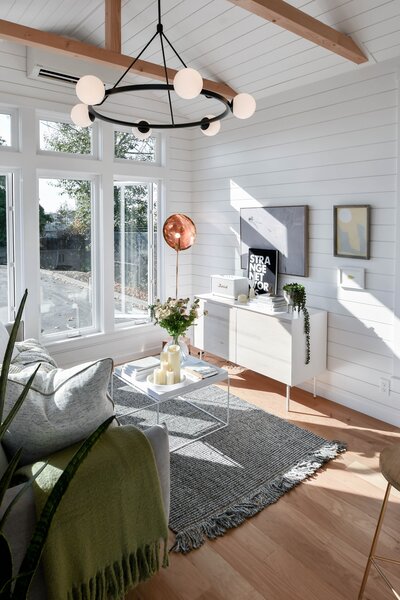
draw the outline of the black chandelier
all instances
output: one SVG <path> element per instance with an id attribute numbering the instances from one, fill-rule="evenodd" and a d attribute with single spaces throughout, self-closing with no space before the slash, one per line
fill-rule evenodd
<path id="1" fill-rule="evenodd" d="M 96 118 L 117 125 L 131 127 L 135 136 L 139 139 L 146 140 L 151 134 L 153 128 L 161 130 L 196 127 L 200 127 L 201 131 L 208 136 L 216 135 L 220 129 L 220 121 L 232 112 L 235 116 L 241 119 L 249 118 L 254 114 L 256 106 L 255 99 L 248 93 L 238 93 L 233 99 L 229 100 L 221 94 L 203 87 L 203 80 L 199 72 L 187 66 L 165 34 L 161 20 L 161 0 L 158 0 L 158 21 L 155 33 L 117 81 L 111 88 L 106 89 L 103 83 L 98 77 L 91 75 L 86 75 L 80 78 L 76 85 L 76 92 L 81 103 L 74 106 L 71 112 L 71 118 L 75 125 L 82 127 L 89 127 Z M 101 113 L 99 109 L 109 97 L 122 93 L 148 91 L 151 90 L 162 90 L 167 91 L 171 123 L 153 123 L 143 120 L 136 122 L 115 118 Z M 127 74 L 151 44 L 157 36 L 160 40 L 165 78 L 165 83 L 130 85 L 119 85 Z M 193 99 L 201 95 L 208 99 L 218 100 L 223 106 L 223 110 L 217 115 L 208 114 L 195 121 L 179 123 L 175 121 L 171 96 L 171 91 L 175 91 L 178 96 L 185 99 Z M 183 68 L 176 73 L 172 83 L 170 82 L 166 63 L 164 41 L 168 44 L 181 63 Z"/>

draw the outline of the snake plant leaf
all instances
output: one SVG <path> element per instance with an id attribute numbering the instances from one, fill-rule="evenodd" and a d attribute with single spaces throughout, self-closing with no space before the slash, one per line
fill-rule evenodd
<path id="1" fill-rule="evenodd" d="M 0 521 L 0 533 L 4 528 L 5 523 L 13 507 L 32 484 L 34 481 L 41 473 L 47 465 L 49 461 L 46 461 L 40 469 L 28 480 L 23 484 L 22 484 L 21 488 L 18 493 L 14 496 L 13 500 L 9 503 Z M 0 599 L 1 600 L 1 595 Z"/>
<path id="2" fill-rule="evenodd" d="M 22 453 L 22 449 L 19 449 L 14 455 L 10 461 L 8 465 L 6 470 L 0 480 L 0 506 L 1 506 L 5 493 L 9 486 L 12 478 L 17 467 Z"/>
<path id="3" fill-rule="evenodd" d="M 9 600 L 11 597 L 12 565 L 12 556 L 10 548 L 6 538 L 1 532 L 0 534 L 0 563 L 1 567 L 0 572 L 0 600 Z"/>
<path id="4" fill-rule="evenodd" d="M 48 534 L 52 520 L 61 500 L 74 476 L 76 472 L 90 451 L 108 427 L 115 417 L 113 416 L 102 423 L 82 444 L 78 449 L 68 464 L 55 485 L 48 498 L 43 508 L 20 568 L 19 575 L 15 583 L 13 594 L 10 600 L 19 600 L 26 597 L 34 574 L 38 566 Z"/>
<path id="5" fill-rule="evenodd" d="M 4 420 L 0 425 L 0 443 L 5 432 L 19 410 L 25 399 L 30 389 L 34 379 L 41 365 L 40 363 L 25 385 L 25 386 L 19 397 Z"/>
<path id="6" fill-rule="evenodd" d="M 2 420 L 5 400 L 8 375 L 14 347 L 23 312 L 28 294 L 28 290 L 26 289 L 18 309 L 14 324 L 10 334 L 9 339 L 3 361 L 0 377 L 0 423 Z"/>

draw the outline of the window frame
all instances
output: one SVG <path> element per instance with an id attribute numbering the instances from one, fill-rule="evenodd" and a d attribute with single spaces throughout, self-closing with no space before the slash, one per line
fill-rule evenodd
<path id="1" fill-rule="evenodd" d="M 51 150 L 45 150 L 40 147 L 40 122 L 44 121 L 74 125 L 71 119 L 67 115 L 60 113 L 54 113 L 39 111 L 36 112 L 36 151 L 38 155 L 42 155 L 58 157 L 64 157 L 77 159 L 77 158 L 85 160 L 98 160 L 100 157 L 99 147 L 100 149 L 100 137 L 98 123 L 94 122 L 90 127 L 92 134 L 91 136 L 92 140 L 92 144 L 91 153 L 87 154 L 81 154 L 69 152 L 63 152 Z"/>
<path id="2" fill-rule="evenodd" d="M 11 141 L 11 145 L 7 146 L 0 146 L 0 152 L 18 152 L 20 148 L 19 123 L 19 112 L 16 108 L 8 106 L 4 106 L 0 105 L 0 114 L 10 115 L 10 119 L 11 123 L 10 128 Z"/>
<path id="3" fill-rule="evenodd" d="M 132 128 L 122 126 L 118 126 L 114 125 L 112 134 L 113 138 L 113 146 L 112 151 L 113 159 L 114 163 L 119 164 L 123 164 L 146 165 L 147 169 L 149 166 L 158 167 L 162 165 L 163 154 L 162 150 L 161 135 L 157 132 L 153 131 L 151 137 L 155 138 L 156 141 L 155 146 L 155 161 L 137 161 L 133 159 L 127 159 L 119 158 L 115 157 L 115 133 L 118 132 L 128 133 L 133 135 Z"/>
<path id="4" fill-rule="evenodd" d="M 0 176 L 6 177 L 6 216 L 7 246 L 7 283 L 8 321 L 14 320 L 16 313 L 16 296 L 17 292 L 16 287 L 17 280 L 16 261 L 17 252 L 16 251 L 16 188 L 17 190 L 16 179 L 17 175 L 15 171 L 0 167 Z"/>
<path id="5" fill-rule="evenodd" d="M 116 184 L 127 186 L 139 183 L 147 184 L 149 188 L 148 219 L 148 231 L 149 235 L 148 242 L 148 264 L 151 264 L 151 274 L 148 278 L 147 286 L 148 290 L 148 305 L 154 303 L 155 299 L 160 296 L 161 283 L 160 280 L 161 266 L 163 258 L 162 247 L 160 236 L 162 219 L 162 197 L 161 193 L 162 187 L 162 182 L 159 178 L 151 177 L 130 177 L 114 175 L 113 180 L 113 191 Z M 149 309 L 147 318 L 143 317 L 143 321 L 136 323 L 132 320 L 117 324 L 115 317 L 115 305 L 114 303 L 113 319 L 114 327 L 114 331 L 120 331 L 126 329 L 132 329 L 146 325 L 152 324 L 152 322 Z M 154 190 L 154 186 L 157 186 L 157 218 L 156 220 L 158 236 L 157 244 L 155 244 L 154 227 L 155 221 L 153 208 Z M 157 264 L 158 264 L 157 277 L 155 273 L 154 254 L 155 245 L 157 246 L 156 251 L 158 259 Z M 114 269 L 113 280 L 115 286 L 115 257 L 114 260 Z M 113 244 L 114 242 L 114 227 L 113 229 Z M 124 163 L 127 162 L 122 159 L 119 159 Z M 148 163 L 153 165 L 155 163 Z"/>
<path id="6" fill-rule="evenodd" d="M 91 265 L 92 283 L 91 288 L 92 312 L 92 325 L 87 327 L 80 327 L 75 333 L 72 329 L 70 334 L 67 330 L 59 333 L 44 333 L 40 332 L 40 339 L 49 344 L 60 341 L 66 342 L 66 341 L 79 338 L 83 339 L 90 335 L 100 332 L 100 306 L 101 270 L 99 262 L 99 236 L 100 222 L 98 206 L 99 194 L 99 176 L 85 172 L 57 171 L 39 170 L 36 178 L 37 186 L 37 210 L 39 213 L 39 179 L 61 179 L 82 180 L 89 181 L 91 185 Z M 39 274 L 39 288 L 41 284 L 40 249 L 40 234 L 38 230 Z M 39 307 L 39 320 L 41 325 L 41 301 Z"/>

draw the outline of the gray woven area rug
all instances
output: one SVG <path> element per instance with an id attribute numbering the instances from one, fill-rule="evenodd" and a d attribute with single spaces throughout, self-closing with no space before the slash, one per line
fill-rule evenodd
<path id="1" fill-rule="evenodd" d="M 345 451 L 345 445 L 336 441 L 329 441 L 230 395 L 230 421 L 228 427 L 220 430 L 171 454 L 171 498 L 170 529 L 177 535 L 173 550 L 185 553 L 199 547 L 208 539 L 214 539 L 278 500 L 282 495 L 314 473 L 325 463 Z M 160 404 L 160 421 L 168 424 L 171 448 L 214 429 L 215 425 L 209 417 L 182 400 L 177 399 Z M 148 408 L 129 416 L 127 412 L 148 402 L 143 395 L 136 393 L 115 380 L 114 387 L 114 401 L 122 423 L 130 423 L 142 428 L 155 424 L 155 408 Z M 226 389 L 210 386 L 187 396 L 199 406 L 224 419 L 226 415 Z"/>

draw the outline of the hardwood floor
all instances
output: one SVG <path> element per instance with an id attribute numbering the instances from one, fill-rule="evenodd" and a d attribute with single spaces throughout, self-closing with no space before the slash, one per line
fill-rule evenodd
<path id="1" fill-rule="evenodd" d="M 346 441 L 349 451 L 330 463 L 315 476 L 283 496 L 278 502 L 218 540 L 205 543 L 203 547 L 186 555 L 171 553 L 170 567 L 138 587 L 127 596 L 127 600 L 289 600 L 356 600 L 387 481 L 379 473 L 379 453 L 387 445 L 400 441 L 400 430 L 374 419 L 298 389 L 292 389 L 291 412 L 285 413 L 285 387 L 281 384 L 249 371 L 234 369 L 231 378 L 231 393 L 327 438 Z M 393 491 L 377 551 L 400 560 L 400 493 Z M 386 600 L 394 597 L 372 568 L 365 594 L 365 600 Z M 400 591 L 400 570 L 390 566 L 386 571 L 395 585 Z"/>

